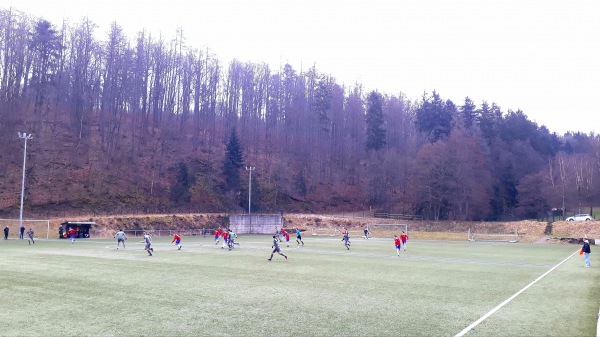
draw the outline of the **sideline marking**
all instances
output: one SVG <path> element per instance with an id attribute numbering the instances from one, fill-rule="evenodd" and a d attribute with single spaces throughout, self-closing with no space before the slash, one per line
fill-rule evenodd
<path id="1" fill-rule="evenodd" d="M 537 282 L 555 269 L 568 260 L 573 256 L 579 253 L 579 250 L 578 250 L 572 254 L 549 270 L 516 293 L 490 311 L 467 327 L 457 334 L 456 333 L 455 337 L 460 337 L 464 335 L 471 330 L 476 326 L 489 317 L 501 308 Z"/>

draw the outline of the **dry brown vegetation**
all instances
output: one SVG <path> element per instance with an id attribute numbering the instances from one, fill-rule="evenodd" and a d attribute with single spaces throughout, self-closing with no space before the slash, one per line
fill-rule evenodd
<path id="1" fill-rule="evenodd" d="M 468 222 L 446 221 L 410 221 L 373 218 L 348 218 L 327 216 L 312 214 L 284 214 L 285 228 L 298 228 L 310 231 L 314 228 L 347 228 L 351 233 L 358 234 L 369 224 L 384 224 L 405 223 L 409 225 L 411 239 L 426 239 L 465 240 L 469 229 L 479 233 L 519 233 L 521 242 L 540 243 L 576 242 L 585 237 L 593 239 L 600 236 L 600 225 L 599 221 L 577 222 L 571 222 L 559 221 L 552 223 L 551 233 L 545 234 L 549 223 L 529 220 L 510 222 Z M 50 220 L 50 232 L 52 236 L 57 232 L 61 222 L 68 221 L 96 221 L 95 231 L 97 236 L 111 236 L 120 228 L 126 230 L 181 229 L 226 227 L 228 223 L 228 214 L 216 214 L 154 214 L 67 218 L 55 218 Z M 46 232 L 46 224 L 39 224 L 32 226 L 40 237 Z M 16 233 L 16 228 L 11 228 L 11 234 Z M 389 232 L 390 237 L 398 233 Z"/>
<path id="2" fill-rule="evenodd" d="M 590 238 L 600 237 L 600 223 L 596 221 L 580 222 L 571 222 L 559 221 L 552 223 L 551 230 L 548 234 L 544 232 L 548 229 L 548 223 L 544 222 L 528 220 L 508 222 L 469 222 L 447 221 L 410 221 L 369 218 L 354 219 L 349 218 L 324 217 L 319 215 L 299 214 L 290 214 L 285 216 L 287 226 L 309 229 L 315 227 L 341 228 L 345 227 L 352 231 L 362 230 L 367 224 L 403 223 L 408 224 L 412 239 L 436 239 L 465 240 L 469 229 L 479 233 L 502 234 L 518 232 L 521 242 L 539 243 L 572 242 L 585 237 Z"/>

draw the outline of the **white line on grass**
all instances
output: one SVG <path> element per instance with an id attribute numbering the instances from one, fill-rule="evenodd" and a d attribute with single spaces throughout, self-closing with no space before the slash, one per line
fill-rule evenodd
<path id="1" fill-rule="evenodd" d="M 565 259 L 537 278 L 529 284 L 513 295 L 497 306 L 477 320 L 454 336 L 456 337 L 460 337 L 464 335 L 486 319 L 488 318 L 505 305 L 507 304 L 523 292 L 536 283 L 555 269 L 579 252 L 578 250 L 572 254 Z"/>

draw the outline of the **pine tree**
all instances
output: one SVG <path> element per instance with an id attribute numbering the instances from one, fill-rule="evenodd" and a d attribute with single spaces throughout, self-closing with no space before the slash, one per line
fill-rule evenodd
<path id="1" fill-rule="evenodd" d="M 190 176 L 187 165 L 183 162 L 180 162 L 178 168 L 175 184 L 173 186 L 171 191 L 172 195 L 172 200 L 176 203 L 183 202 L 187 203 L 191 201 L 191 196 L 190 189 L 194 182 L 194 178 Z"/>
<path id="2" fill-rule="evenodd" d="M 367 99 L 368 108 L 366 114 L 366 122 L 367 126 L 366 133 L 367 138 L 366 143 L 366 150 L 369 151 L 373 150 L 377 151 L 383 148 L 386 144 L 386 132 L 384 128 L 383 105 L 383 98 L 381 94 L 373 90 L 368 96 Z"/>
<path id="3" fill-rule="evenodd" d="M 476 124 L 477 112 L 477 108 L 474 102 L 468 97 L 466 97 L 464 103 L 464 105 L 460 107 L 460 112 L 462 116 L 464 123 L 465 127 L 468 129 L 472 129 L 475 124 Z"/>
<path id="4" fill-rule="evenodd" d="M 232 129 L 230 135 L 226 148 L 226 154 L 223 165 L 223 173 L 225 177 L 225 182 L 227 190 L 234 190 L 239 191 L 241 183 L 240 170 L 243 166 L 243 155 L 241 146 L 235 129 Z"/>
<path id="5" fill-rule="evenodd" d="M 295 185 L 297 192 L 300 196 L 305 197 L 307 193 L 307 189 L 305 177 L 303 171 L 299 171 L 296 176 L 295 179 Z"/>
<path id="6" fill-rule="evenodd" d="M 431 143 L 433 143 L 448 136 L 452 129 L 452 125 L 453 117 L 456 112 L 456 107 L 450 100 L 444 101 L 435 90 L 430 98 L 425 93 L 422 98 L 421 106 L 416 109 L 415 114 L 415 124 L 420 132 L 422 132 L 427 135 Z"/>

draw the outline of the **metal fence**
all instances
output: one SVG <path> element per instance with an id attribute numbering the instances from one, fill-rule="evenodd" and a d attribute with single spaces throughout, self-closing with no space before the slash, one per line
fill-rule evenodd
<path id="1" fill-rule="evenodd" d="M 396 219 L 401 220 L 423 220 L 423 218 L 421 215 L 407 214 L 402 214 L 382 213 L 374 213 L 373 217 L 376 218 Z"/>
<path id="2" fill-rule="evenodd" d="M 132 230 L 123 230 L 128 237 L 142 237 L 145 232 L 149 233 L 154 236 L 172 236 L 176 233 L 182 236 L 202 236 L 204 237 L 213 235 L 216 228 L 198 228 L 196 229 L 187 229 L 183 230 L 171 229 L 154 229 L 150 230 L 146 229 Z M 117 231 L 105 229 L 100 229 L 96 228 L 90 230 L 90 237 L 111 237 L 115 235 Z"/>
<path id="3" fill-rule="evenodd" d="M 405 214 L 397 213 L 399 214 L 381 212 L 365 211 L 359 211 L 357 212 L 347 212 L 328 214 L 324 214 L 321 216 L 327 217 L 350 218 L 362 219 L 369 218 L 382 218 L 386 219 L 409 220 L 423 220 L 423 216 L 419 215 L 409 214 Z"/>

